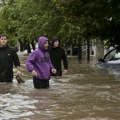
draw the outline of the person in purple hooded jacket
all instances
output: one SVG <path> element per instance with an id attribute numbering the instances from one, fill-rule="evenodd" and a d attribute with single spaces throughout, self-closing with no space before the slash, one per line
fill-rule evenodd
<path id="1" fill-rule="evenodd" d="M 38 48 L 31 53 L 26 62 L 26 66 L 28 71 L 32 73 L 33 79 L 34 88 L 45 88 L 49 87 L 49 82 L 51 74 L 52 73 L 56 74 L 54 73 L 56 73 L 56 69 L 53 66 L 51 62 L 50 57 L 48 51 L 49 41 L 48 43 L 48 38 L 47 38 L 43 36 L 44 37 L 40 37 L 38 41 Z"/>

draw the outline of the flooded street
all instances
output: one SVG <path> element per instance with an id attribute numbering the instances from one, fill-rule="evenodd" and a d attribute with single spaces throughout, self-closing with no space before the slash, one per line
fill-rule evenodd
<path id="1" fill-rule="evenodd" d="M 58 79 L 54 78 L 51 78 L 50 83 L 50 88 L 46 89 L 34 89 L 31 76 L 30 75 L 24 68 L 25 66 L 23 61 L 27 58 L 25 57 L 22 58 L 22 65 L 23 77 L 25 81 L 25 83 L 19 84 L 17 82 L 14 78 L 13 83 L 14 84 L 10 84 L 0 83 L 0 120 L 119 120 L 120 118 L 120 77 L 110 74 L 103 70 L 99 69 L 96 68 L 93 63 L 88 64 L 85 62 L 81 64 L 78 63 L 77 58 L 73 57 L 74 58 L 69 58 L 69 74 L 67 75 L 63 75 L 63 77 Z"/>

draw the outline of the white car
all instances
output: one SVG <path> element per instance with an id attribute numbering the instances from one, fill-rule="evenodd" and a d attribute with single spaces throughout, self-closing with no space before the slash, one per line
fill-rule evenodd
<path id="1" fill-rule="evenodd" d="M 107 68 L 114 69 L 120 71 L 120 51 L 116 49 L 113 49 L 111 50 L 107 53 L 105 54 L 103 58 L 99 58 L 98 62 L 96 64 L 97 67 L 102 68 Z"/>

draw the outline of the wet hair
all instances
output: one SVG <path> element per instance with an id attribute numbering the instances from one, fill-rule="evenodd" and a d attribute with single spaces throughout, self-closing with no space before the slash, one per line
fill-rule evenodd
<path id="1" fill-rule="evenodd" d="M 59 38 L 55 37 L 51 40 L 54 41 L 59 40 L 57 39 Z"/>
<path id="2" fill-rule="evenodd" d="M 5 34 L 0 34 L 0 39 L 2 37 L 6 37 L 7 39 L 7 35 Z"/>
<path id="3" fill-rule="evenodd" d="M 52 40 L 51 45 L 52 43 L 52 48 L 55 41 L 58 41 L 59 43 L 59 47 L 61 44 L 60 40 L 56 37 L 55 36 Z"/>

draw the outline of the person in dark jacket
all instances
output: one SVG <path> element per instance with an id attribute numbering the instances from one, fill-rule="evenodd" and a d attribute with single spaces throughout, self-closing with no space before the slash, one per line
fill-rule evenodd
<path id="1" fill-rule="evenodd" d="M 51 74 L 52 73 L 56 73 L 56 69 L 53 66 L 51 62 L 49 53 L 48 52 L 48 46 L 49 46 L 48 42 L 48 38 L 47 38 L 43 36 L 39 38 L 38 43 L 38 48 L 32 52 L 28 58 L 27 59 L 26 63 L 26 67 L 29 72 L 31 72 L 32 76 L 33 76 L 33 80 L 34 88 L 40 89 L 43 88 L 48 88 L 49 86 L 49 82 Z"/>
<path id="2" fill-rule="evenodd" d="M 0 35 L 0 82 L 12 82 L 13 80 L 13 66 L 14 64 L 17 69 L 17 74 L 20 74 L 20 69 L 19 71 L 20 67 L 20 62 L 17 54 L 14 48 L 10 47 L 7 43 L 8 42 L 7 37 L 6 35 Z"/>
<path id="3" fill-rule="evenodd" d="M 68 71 L 68 62 L 67 57 L 65 53 L 65 51 L 60 45 L 60 39 L 59 41 L 56 37 L 55 40 L 54 38 L 51 44 L 51 46 L 49 50 L 50 56 L 51 61 L 53 65 L 57 71 L 56 74 L 52 75 L 55 76 L 60 76 L 61 78 L 62 74 L 62 61 L 63 63 L 64 69 L 64 73 L 65 75 Z"/>

